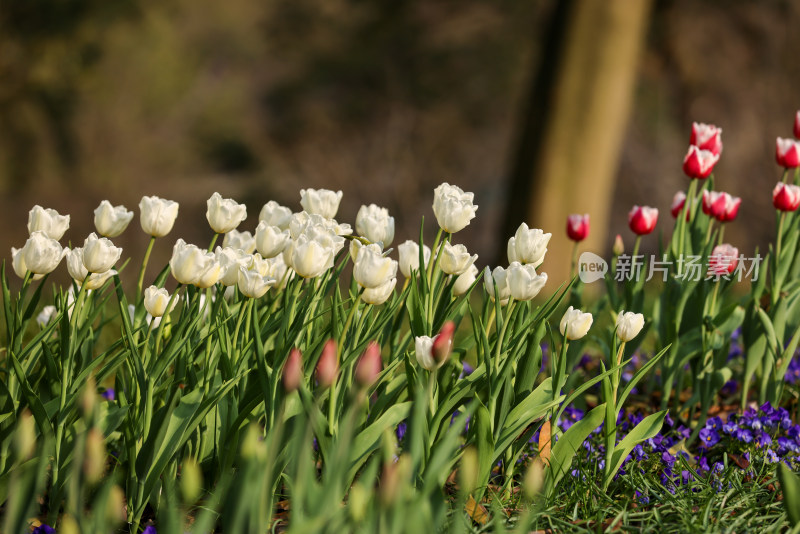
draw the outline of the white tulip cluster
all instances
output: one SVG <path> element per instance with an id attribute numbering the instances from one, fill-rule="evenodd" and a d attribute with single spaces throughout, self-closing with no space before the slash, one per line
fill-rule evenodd
<path id="1" fill-rule="evenodd" d="M 502 305 L 506 305 L 510 298 L 526 301 L 535 298 L 543 288 L 548 278 L 546 273 L 537 274 L 536 269 L 543 263 L 547 250 L 547 245 L 552 235 L 540 229 L 529 229 L 526 223 L 522 223 L 513 237 L 509 239 L 507 248 L 510 267 L 504 268 L 499 266 L 492 270 L 487 267 L 484 273 L 484 286 L 487 292 L 493 300 L 499 299 Z"/>

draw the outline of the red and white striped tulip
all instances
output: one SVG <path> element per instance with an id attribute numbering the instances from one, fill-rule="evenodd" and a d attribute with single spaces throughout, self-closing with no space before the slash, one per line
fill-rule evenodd
<path id="1" fill-rule="evenodd" d="M 683 209 L 685 205 L 686 201 L 686 194 L 682 191 L 678 191 L 674 196 L 671 204 L 670 211 L 672 216 L 677 219 L 678 215 Z M 686 219 L 689 220 L 689 215 L 688 210 L 686 214 Z"/>
<path id="2" fill-rule="evenodd" d="M 704 191 L 703 194 L 702 207 L 705 214 L 713 217 L 721 222 L 728 222 L 736 219 L 741 202 L 741 198 L 732 196 L 726 192 Z"/>
<path id="3" fill-rule="evenodd" d="M 797 111 L 796 114 L 794 124 L 793 132 L 796 139 L 800 139 L 800 111 Z"/>
<path id="4" fill-rule="evenodd" d="M 778 182 L 773 191 L 773 204 L 775 208 L 781 211 L 796 211 L 800 205 L 800 187 L 794 185 Z"/>
<path id="5" fill-rule="evenodd" d="M 719 160 L 720 156 L 708 150 L 703 150 L 693 145 L 689 147 L 683 163 L 683 170 L 686 175 L 694 179 L 706 179 L 712 172 L 714 167 Z"/>
<path id="6" fill-rule="evenodd" d="M 776 141 L 776 160 L 779 165 L 788 168 L 795 168 L 800 166 L 800 142 L 788 139 L 778 137 Z"/>
<path id="7" fill-rule="evenodd" d="M 721 137 L 722 129 L 714 125 L 694 122 L 692 126 L 692 130 L 690 140 L 690 144 L 702 150 L 707 150 L 716 155 L 720 154 L 722 150 L 722 146 Z"/>
<path id="8" fill-rule="evenodd" d="M 646 206 L 637 206 L 635 205 L 629 213 L 629 226 L 632 231 L 638 235 L 646 235 L 651 233 L 654 229 L 657 223 L 658 217 L 658 209 Z"/>
<path id="9" fill-rule="evenodd" d="M 581 215 L 579 214 L 573 214 L 568 216 L 567 221 L 567 234 L 570 239 L 576 242 L 579 242 L 585 239 L 588 235 L 590 227 L 589 218 L 588 214 Z"/>
<path id="10" fill-rule="evenodd" d="M 739 250 L 731 245 L 726 243 L 717 246 L 713 249 L 708 262 L 709 267 L 708 274 L 721 276 L 733 273 L 737 265 L 739 257 Z"/>

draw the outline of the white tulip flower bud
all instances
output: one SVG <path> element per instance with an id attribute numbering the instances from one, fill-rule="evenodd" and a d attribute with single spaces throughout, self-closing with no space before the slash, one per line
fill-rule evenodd
<path id="1" fill-rule="evenodd" d="M 46 305 L 42 310 L 37 316 L 36 321 L 40 328 L 45 328 L 53 319 L 57 314 L 57 310 L 55 306 L 51 305 Z"/>
<path id="2" fill-rule="evenodd" d="M 194 245 L 187 244 L 180 238 L 173 247 L 173 254 L 169 263 L 173 277 L 181 284 L 194 285 L 200 288 L 206 288 L 218 282 L 223 270 L 213 253 L 203 251 Z"/>
<path id="3" fill-rule="evenodd" d="M 516 261 L 525 264 L 532 264 L 535 268 L 540 266 L 543 262 L 547 250 L 547 246 L 552 235 L 551 233 L 545 233 L 540 229 L 529 229 L 526 223 L 522 223 L 516 232 L 514 237 L 509 239 L 507 248 L 509 263 Z"/>
<path id="4" fill-rule="evenodd" d="M 230 248 L 222 248 L 218 246 L 215 251 L 215 258 L 221 269 L 220 281 L 224 286 L 229 287 L 235 286 L 238 282 L 238 274 L 240 266 L 246 266 L 250 260 L 250 256 L 244 253 L 242 250 Z"/>
<path id="5" fill-rule="evenodd" d="M 478 206 L 473 204 L 474 194 L 465 192 L 457 186 L 452 186 L 447 183 L 443 183 L 435 189 L 434 194 L 433 211 L 439 225 L 442 229 L 451 234 L 459 231 L 466 227 L 474 217 Z"/>
<path id="6" fill-rule="evenodd" d="M 264 261 L 269 265 L 264 275 L 275 279 L 276 281 L 275 289 L 281 289 L 285 288 L 288 281 L 294 278 L 294 271 L 289 269 L 282 255 L 277 256 Z"/>
<path id="7" fill-rule="evenodd" d="M 438 360 L 434 357 L 433 350 L 433 345 L 436 337 L 423 336 L 415 337 L 415 354 L 417 361 L 421 367 L 429 371 L 432 371 L 437 369 L 446 363 L 447 359 Z"/>
<path id="8" fill-rule="evenodd" d="M 114 238 L 122 234 L 132 220 L 134 215 L 132 211 L 127 210 L 124 206 L 112 206 L 108 200 L 103 200 L 100 204 L 94 211 L 94 221 L 95 227 L 100 235 L 110 238 Z"/>
<path id="9" fill-rule="evenodd" d="M 143 196 L 139 204 L 140 212 L 140 223 L 144 232 L 153 237 L 162 237 L 167 235 L 172 229 L 177 218 L 179 209 L 179 204 L 173 201 L 162 199 L 156 196 Z"/>
<path id="10" fill-rule="evenodd" d="M 547 282 L 547 273 L 537 274 L 532 264 L 523 265 L 518 262 L 512 262 L 507 271 L 507 276 L 508 284 L 511 296 L 517 300 L 531 300 L 538 294 Z"/>
<path id="11" fill-rule="evenodd" d="M 90 290 L 96 290 L 102 288 L 105 283 L 112 277 L 117 274 L 117 271 L 113 269 L 110 269 L 102 273 L 92 273 L 86 281 L 84 285 L 85 289 Z"/>
<path id="12" fill-rule="evenodd" d="M 387 209 L 379 207 L 373 203 L 368 206 L 362 205 L 357 214 L 355 226 L 358 234 L 373 243 L 381 243 L 384 248 L 389 246 L 394 239 L 395 229 L 395 223 L 394 218 L 390 216 Z"/>
<path id="13" fill-rule="evenodd" d="M 246 254 L 252 254 L 256 248 L 256 242 L 251 232 L 247 231 L 240 232 L 236 230 L 232 230 L 225 234 L 223 241 L 223 248 L 228 247 L 242 251 Z"/>
<path id="14" fill-rule="evenodd" d="M 334 219 L 338 210 L 343 194 L 341 190 L 336 192 L 325 189 L 312 189 L 301 189 L 301 198 L 300 203 L 304 210 L 311 214 L 317 214 L 327 219 Z"/>
<path id="15" fill-rule="evenodd" d="M 175 308 L 177 301 L 173 300 L 170 307 L 170 295 L 165 288 L 159 288 L 153 285 L 145 289 L 144 294 L 144 304 L 145 308 L 150 315 L 154 317 L 161 317 Z M 169 311 L 167 308 L 169 305 Z"/>
<path id="16" fill-rule="evenodd" d="M 244 267 L 240 267 L 238 279 L 238 287 L 242 294 L 250 298 L 259 298 L 265 294 L 267 290 L 275 284 L 276 280 L 270 277 L 261 275 L 258 271 L 245 269 Z"/>
<path id="17" fill-rule="evenodd" d="M 285 207 L 270 199 L 262 208 L 259 215 L 259 222 L 266 222 L 268 226 L 275 226 L 283 230 L 288 229 L 290 219 L 292 215 L 292 211 L 287 207 Z"/>
<path id="18" fill-rule="evenodd" d="M 304 234 L 298 237 L 292 244 L 290 251 L 289 264 L 302 278 L 314 278 L 325 272 L 333 262 L 335 251 L 333 247 L 329 243 L 321 242 Z"/>
<path id="19" fill-rule="evenodd" d="M 641 331 L 644 325 L 644 317 L 641 313 L 627 312 L 621 310 L 617 318 L 616 325 L 616 333 L 620 340 L 624 342 L 632 341 Z"/>
<path id="20" fill-rule="evenodd" d="M 479 271 L 477 267 L 473 264 L 463 273 L 457 277 L 453 287 L 453 292 L 455 296 L 460 296 L 466 293 L 476 281 Z"/>
<path id="21" fill-rule="evenodd" d="M 23 248 L 19 249 L 13 247 L 11 248 L 12 266 L 15 273 L 19 278 L 24 278 L 28 271 L 27 265 L 25 264 L 24 253 L 24 245 Z M 32 275 L 32 280 L 40 280 L 45 275 L 37 274 Z"/>
<path id="22" fill-rule="evenodd" d="M 118 261 L 121 256 L 122 248 L 116 247 L 108 238 L 99 238 L 95 233 L 91 233 L 85 240 L 83 248 L 83 263 L 87 270 L 92 273 L 103 273 L 109 270 Z"/>
<path id="23" fill-rule="evenodd" d="M 21 251 L 22 255 L 22 260 L 27 270 L 34 274 L 43 275 L 52 272 L 60 262 L 63 257 L 63 249 L 56 239 L 48 237 L 44 232 L 38 231 L 34 231 L 26 242 Z"/>
<path id="24" fill-rule="evenodd" d="M 471 255 L 463 244 L 453 245 L 447 241 L 443 245 L 441 261 L 439 259 L 439 265 L 444 273 L 458 276 L 467 271 L 474 263 L 478 257 L 477 255 Z"/>
<path id="25" fill-rule="evenodd" d="M 288 245 L 291 239 L 289 230 L 280 228 L 279 226 L 271 225 L 265 221 L 261 221 L 256 229 L 255 242 L 256 250 L 265 258 L 272 258 L 281 254 Z"/>
<path id="26" fill-rule="evenodd" d="M 363 291 L 361 295 L 361 300 L 372 305 L 379 305 L 384 303 L 391 297 L 396 286 L 397 281 L 397 277 L 393 277 L 384 284 L 375 288 L 368 288 Z"/>
<path id="27" fill-rule="evenodd" d="M 70 219 L 70 215 L 60 215 L 56 210 L 43 208 L 36 204 L 29 212 L 28 224 L 27 227 L 30 235 L 37 231 L 43 232 L 48 237 L 59 241 L 69 227 Z"/>
<path id="28" fill-rule="evenodd" d="M 580 339 L 587 334 L 593 322 L 593 317 L 591 313 L 585 313 L 570 306 L 562 318 L 560 325 L 560 332 L 569 340 L 575 340 Z"/>
<path id="29" fill-rule="evenodd" d="M 399 267 L 402 274 L 407 278 L 411 277 L 411 272 L 415 270 L 420 270 L 419 259 L 419 245 L 410 239 L 398 246 L 399 262 Z M 425 263 L 422 269 L 429 263 L 431 256 L 431 249 L 427 246 L 423 244 L 423 259 Z"/>
<path id="30" fill-rule="evenodd" d="M 380 246 L 376 244 L 371 244 L 360 248 L 356 261 L 353 268 L 353 276 L 360 286 L 366 288 L 375 288 L 385 285 L 391 278 L 396 277 L 398 262 L 382 255 Z"/>
<path id="31" fill-rule="evenodd" d="M 246 206 L 238 203 L 232 199 L 223 199 L 219 193 L 215 192 L 207 201 L 207 209 L 206 216 L 210 226 L 217 234 L 225 234 L 236 228 L 247 217 Z"/>
<path id="32" fill-rule="evenodd" d="M 75 247 L 71 249 L 67 249 L 66 258 L 67 269 L 71 277 L 80 285 L 89 274 L 83 263 L 83 247 Z"/>
<path id="33" fill-rule="evenodd" d="M 502 305 L 508 304 L 508 300 L 511 295 L 508 280 L 508 271 L 499 265 L 493 271 L 486 267 L 484 271 L 484 286 L 487 292 L 493 301 L 498 297 Z M 497 293 L 495 295 L 495 285 Z"/>

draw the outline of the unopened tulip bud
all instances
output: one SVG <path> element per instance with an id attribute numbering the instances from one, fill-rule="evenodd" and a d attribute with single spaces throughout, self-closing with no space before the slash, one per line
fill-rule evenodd
<path id="1" fill-rule="evenodd" d="M 682 191 L 678 191 L 674 196 L 670 209 L 671 215 L 677 219 L 678 215 L 684 208 L 686 201 L 686 194 Z M 687 221 L 690 213 L 689 212 L 687 210 L 686 216 Z"/>
<path id="2" fill-rule="evenodd" d="M 149 314 L 154 317 L 161 317 L 175 308 L 177 301 L 171 298 L 169 294 L 165 288 L 159 288 L 153 285 L 145 289 L 144 294 L 144 305 Z M 172 303 L 168 310 L 167 308 L 170 304 L 171 299 Z"/>
<path id="3" fill-rule="evenodd" d="M 134 215 L 132 211 L 127 210 L 124 206 L 114 206 L 107 200 L 103 200 L 100 204 L 94 211 L 94 223 L 98 233 L 104 237 L 113 238 L 122 234 L 132 220 Z"/>
<path id="4" fill-rule="evenodd" d="M 541 492 L 545 478 L 545 465 L 541 458 L 537 457 L 529 466 L 525 474 L 523 484 L 523 489 L 526 497 L 530 500 L 534 500 Z"/>
<path id="5" fill-rule="evenodd" d="M 97 389 L 94 377 L 90 376 L 86 381 L 85 385 L 84 385 L 80 399 L 80 404 L 84 417 L 88 419 L 91 418 L 98 400 L 96 390 Z"/>
<path id="6" fill-rule="evenodd" d="M 371 490 L 366 489 L 363 483 L 357 482 L 352 486 L 348 495 L 347 509 L 351 517 L 356 524 L 362 522 L 365 518 L 370 499 Z"/>
<path id="7" fill-rule="evenodd" d="M 24 245 L 23 248 L 19 249 L 13 247 L 11 248 L 12 264 L 12 268 L 17 276 L 24 279 L 28 272 L 28 269 L 24 257 Z M 35 274 L 32 278 L 34 280 L 40 280 L 45 275 Z"/>
<path id="8" fill-rule="evenodd" d="M 576 242 L 583 241 L 588 236 L 590 227 L 589 218 L 588 214 L 581 215 L 579 214 L 568 215 L 567 222 L 567 234 L 570 239 Z"/>
<path id="9" fill-rule="evenodd" d="M 123 249 L 115 246 L 107 237 L 99 238 L 95 233 L 91 233 L 86 239 L 83 246 L 83 262 L 86 269 L 91 273 L 104 273 L 113 267 L 120 257 Z"/>
<path id="10" fill-rule="evenodd" d="M 301 352 L 297 348 L 293 348 L 290 353 L 284 366 L 283 375 L 282 379 L 284 388 L 287 393 L 291 393 L 299 388 L 303 379 L 302 356 Z"/>
<path id="11" fill-rule="evenodd" d="M 202 472 L 196 460 L 189 456 L 182 464 L 181 471 L 180 487 L 184 502 L 188 504 L 194 503 L 201 494 L 203 481 Z"/>
<path id="12" fill-rule="evenodd" d="M 773 191 L 773 204 L 775 208 L 781 211 L 796 211 L 800 205 L 800 187 L 795 185 L 778 182 Z"/>
<path id="13" fill-rule="evenodd" d="M 246 460 L 262 460 L 266 457 L 267 453 L 266 445 L 262 439 L 262 432 L 256 423 L 251 423 L 245 432 L 241 447 L 241 457 Z"/>
<path id="14" fill-rule="evenodd" d="M 433 340 L 431 350 L 433 358 L 439 366 L 443 365 L 448 359 L 451 353 L 455 329 L 455 325 L 453 321 L 446 321 L 443 325 L 438 335 Z"/>
<path id="15" fill-rule="evenodd" d="M 570 306 L 562 318 L 560 325 L 560 332 L 569 340 L 575 340 L 583 338 L 588 332 L 593 322 L 593 318 L 592 314 L 583 312 Z"/>
<path id="16" fill-rule="evenodd" d="M 461 490 L 467 495 L 471 494 L 477 486 L 480 468 L 479 460 L 476 448 L 471 445 L 465 448 L 461 458 L 460 466 L 458 472 Z"/>
<path id="17" fill-rule="evenodd" d="M 102 432 L 96 428 L 91 428 L 87 434 L 86 443 L 86 452 L 83 466 L 83 470 L 87 481 L 91 484 L 95 484 L 101 480 L 106 467 L 106 451 Z"/>
<path id="18" fill-rule="evenodd" d="M 619 256 L 623 254 L 625 249 L 623 240 L 620 234 L 617 234 L 612 248 L 612 252 L 615 256 Z"/>
<path id="19" fill-rule="evenodd" d="M 21 414 L 18 420 L 14 434 L 13 432 L 15 447 L 19 460 L 26 460 L 32 457 L 35 451 L 36 441 L 36 423 L 30 411 L 26 407 Z"/>
<path id="20" fill-rule="evenodd" d="M 722 146 L 721 137 L 722 129 L 713 125 L 694 122 L 692 126 L 692 130 L 690 138 L 690 144 L 702 150 L 706 150 L 716 155 L 720 154 L 722 150 Z"/>
<path id="21" fill-rule="evenodd" d="M 620 311 L 616 323 L 616 333 L 620 340 L 624 342 L 632 341 L 641 331 L 644 325 L 644 316 L 639 313 Z"/>
<path id="22" fill-rule="evenodd" d="M 365 388 L 369 388 L 377 380 L 382 368 L 382 363 L 381 358 L 380 347 L 377 342 L 371 341 L 367 346 L 364 352 L 359 359 L 356 365 L 355 372 L 355 377 L 358 384 Z"/>
<path id="23" fill-rule="evenodd" d="M 125 496 L 123 490 L 117 485 L 113 485 L 108 492 L 108 497 L 106 503 L 106 517 L 108 522 L 108 526 L 112 529 L 127 519 Z"/>
<path id="24" fill-rule="evenodd" d="M 324 346 L 321 355 L 317 364 L 316 373 L 317 380 L 320 386 L 324 389 L 331 387 L 334 383 L 338 374 L 338 364 L 336 351 L 337 349 L 335 340 L 329 339 Z"/>
<path id="25" fill-rule="evenodd" d="M 408 454 L 404 453 L 394 462 L 388 462 L 384 464 L 383 472 L 381 477 L 379 490 L 382 503 L 387 507 L 392 505 L 401 495 L 401 493 L 408 482 L 411 466 L 411 460 Z"/>
<path id="26" fill-rule="evenodd" d="M 470 289 L 477 279 L 479 271 L 477 267 L 473 264 L 463 273 L 457 277 L 453 287 L 453 294 L 456 296 L 460 296 L 466 293 Z"/>
<path id="27" fill-rule="evenodd" d="M 431 257 L 431 250 L 427 245 L 423 245 L 423 256 L 424 266 L 420 267 L 419 245 L 414 241 L 408 240 L 398 246 L 399 262 L 399 268 L 404 277 L 410 278 L 412 271 L 425 269 Z"/>
<path id="28" fill-rule="evenodd" d="M 81 534 L 80 528 L 76 520 L 69 514 L 64 514 L 61 518 L 58 525 L 59 528 L 58 533 L 61 534 Z"/>
<path id="29" fill-rule="evenodd" d="M 700 149 L 695 146 L 690 146 L 683 163 L 683 171 L 689 177 L 695 179 L 706 179 L 713 171 L 714 167 L 719 160 L 720 156 L 710 151 Z"/>
<path id="30" fill-rule="evenodd" d="M 238 227 L 241 222 L 245 220 L 247 214 L 245 205 L 237 203 L 234 199 L 223 199 L 220 193 L 216 192 L 207 200 L 207 209 L 206 216 L 210 226 L 217 234 L 225 234 Z"/>
<path id="31" fill-rule="evenodd" d="M 156 196 L 144 196 L 139 203 L 140 213 L 140 223 L 144 232 L 153 237 L 162 237 L 168 234 L 172 229 L 177 218 L 179 209 L 179 204 L 173 201 L 162 199 Z"/>
<path id="32" fill-rule="evenodd" d="M 658 209 L 645 206 L 640 207 L 635 205 L 629 213 L 629 226 L 632 231 L 638 235 L 646 235 L 651 233 L 654 229 L 657 223 L 658 217 Z"/>
<path id="33" fill-rule="evenodd" d="M 779 165 L 786 168 L 795 168 L 800 166 L 800 142 L 790 139 L 779 138 L 776 141 L 776 160 Z"/>

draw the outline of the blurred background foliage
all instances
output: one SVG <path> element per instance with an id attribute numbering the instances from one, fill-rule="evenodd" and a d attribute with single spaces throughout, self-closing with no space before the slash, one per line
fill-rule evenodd
<path id="1" fill-rule="evenodd" d="M 457 238 L 481 255 L 480 266 L 496 262 L 506 239 L 502 221 L 516 195 L 508 176 L 520 151 L 524 119 L 547 58 L 560 57 L 546 38 L 558 11 L 556 0 L 273 0 L 265 3 L 248 0 L 0 0 L 0 215 L 5 230 L 0 236 L 4 249 L 24 244 L 26 213 L 36 203 L 73 215 L 67 238 L 78 244 L 92 228 L 92 210 L 103 198 L 134 209 L 141 195 L 154 194 L 181 202 L 181 213 L 174 235 L 203 245 L 212 235 L 204 220 L 205 200 L 214 190 L 248 203 L 251 215 L 241 229 L 254 229 L 260 205 L 272 198 L 299 211 L 300 187 L 342 189 L 345 194 L 338 219 L 352 222 L 360 204 L 373 202 L 387 207 L 397 220 L 396 244 L 417 235 L 420 216 L 427 215 L 430 231 L 432 189 L 444 180 L 475 192 L 479 218 Z M 612 177 L 613 199 L 608 228 L 593 227 L 593 248 L 603 253 L 618 232 L 627 237 L 627 212 L 634 203 L 659 207 L 664 229 L 671 225 L 668 209 L 673 193 L 687 184 L 681 170 L 692 120 L 721 125 L 725 150 L 717 171 L 717 188 L 744 198 L 739 218 L 725 235 L 746 254 L 773 233 L 770 192 L 780 175 L 773 156 L 775 136 L 789 136 L 800 88 L 800 4 L 792 1 L 653 0 L 631 94 L 630 112 Z M 141 254 L 148 239 L 133 227 L 117 239 L 130 255 Z M 565 210 L 542 225 L 563 243 Z M 578 143 L 554 158 L 572 158 L 584 148 Z M 531 206 L 546 202 L 533 187 Z M 170 251 L 164 246 L 155 259 L 166 261 Z M 576 200 L 574 211 L 593 211 Z M 564 0 L 581 10 L 581 1 Z"/>

